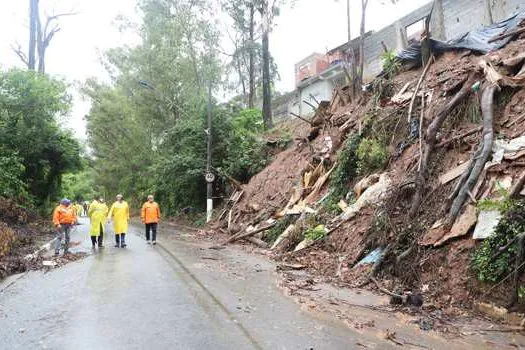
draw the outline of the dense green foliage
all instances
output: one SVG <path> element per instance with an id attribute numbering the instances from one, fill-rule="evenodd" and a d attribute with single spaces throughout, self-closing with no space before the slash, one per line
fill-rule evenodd
<path id="1" fill-rule="evenodd" d="M 357 173 L 360 175 L 366 175 L 383 168 L 388 158 L 388 154 L 386 148 L 379 140 L 373 139 L 363 139 L 360 143 L 357 150 Z"/>
<path id="2" fill-rule="evenodd" d="M 80 165 L 79 144 L 71 135 L 60 126 L 60 122 L 66 123 L 65 116 L 69 110 L 70 104 L 70 97 L 66 92 L 66 85 L 62 82 L 37 73 L 17 70 L 11 70 L 0 74 L 0 186 L 2 195 L 25 202 L 43 205 L 57 199 L 60 194 L 62 175 L 66 172 L 78 169 Z"/>
<path id="3" fill-rule="evenodd" d="M 357 175 L 357 164 L 358 160 L 357 153 L 361 140 L 361 137 L 357 133 L 350 136 L 345 143 L 338 156 L 338 164 L 331 177 L 330 182 L 333 196 L 340 198 L 344 197 L 348 191 L 348 185 Z"/>
<path id="4" fill-rule="evenodd" d="M 62 181 L 62 192 L 63 196 L 73 200 L 79 201 L 84 200 L 91 200 L 98 194 L 94 185 L 94 176 L 93 171 L 89 169 L 81 171 L 80 172 L 64 174 Z"/>
<path id="5" fill-rule="evenodd" d="M 96 189 L 111 196 L 117 193 L 127 194 L 133 205 L 137 205 L 150 193 L 154 194 L 166 213 L 173 214 L 186 207 L 201 209 L 205 206 L 206 190 L 205 180 L 208 128 L 207 123 L 209 95 L 209 86 L 214 91 L 221 86 L 221 67 L 217 50 L 218 31 L 212 19 L 213 6 L 207 3 L 184 0 L 143 0 L 138 3 L 144 18 L 139 32 L 143 44 L 130 48 L 114 48 L 105 54 L 106 65 L 113 78 L 111 86 L 90 79 L 84 86 L 84 93 L 92 100 L 92 109 L 87 117 L 88 141 L 93 152 L 94 182 Z M 265 143 L 261 137 L 262 119 L 260 112 L 255 110 L 242 110 L 220 105 L 213 98 L 211 102 L 212 124 L 212 166 L 219 175 L 224 174 L 244 182 L 264 167 L 269 158 Z M 216 181 L 213 196 L 222 196 L 225 181 Z"/>
<path id="6" fill-rule="evenodd" d="M 336 213 L 340 210 L 337 204 L 339 200 L 345 197 L 349 190 L 349 184 L 357 175 L 357 164 L 358 160 L 357 151 L 361 141 L 359 134 L 355 133 L 350 136 L 346 141 L 339 152 L 338 157 L 338 163 L 330 178 L 330 185 L 331 187 L 329 196 L 326 200 L 324 206 L 329 212 Z"/>
<path id="7" fill-rule="evenodd" d="M 525 232 L 525 201 L 516 202 L 505 212 L 503 218 L 496 227 L 494 235 L 484 240 L 480 247 L 475 252 L 472 258 L 471 267 L 479 280 L 485 282 L 493 283 L 497 282 L 507 274 L 511 272 L 513 268 L 513 262 L 516 257 L 516 246 L 514 243 L 511 247 L 494 259 L 495 254 L 499 252 L 500 247 L 503 247 L 518 235 Z"/>
<path id="8" fill-rule="evenodd" d="M 0 149 L 0 196 L 11 198 L 15 198 L 22 201 L 28 201 L 27 185 L 22 180 L 25 168 L 16 152 L 8 152 L 4 149 Z"/>
<path id="9" fill-rule="evenodd" d="M 262 117 L 260 111 L 256 110 L 244 110 L 231 117 L 231 123 L 229 130 L 227 153 L 224 162 L 224 168 L 227 174 L 242 182 L 246 182 L 254 175 L 263 169 L 268 162 L 269 157 L 266 144 L 259 135 L 262 133 L 263 129 Z"/>
<path id="10" fill-rule="evenodd" d="M 312 241 L 322 240 L 326 235 L 325 225 L 318 225 L 310 228 L 304 232 L 303 233 L 303 238 Z"/>
<path id="11" fill-rule="evenodd" d="M 382 64 L 383 72 L 386 74 L 387 78 L 391 78 L 398 73 L 401 66 L 399 59 L 398 59 L 395 51 L 393 50 L 388 50 L 381 55 Z"/>

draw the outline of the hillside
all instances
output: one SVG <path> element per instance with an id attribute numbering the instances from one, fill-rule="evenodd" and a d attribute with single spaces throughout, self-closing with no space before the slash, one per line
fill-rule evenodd
<path id="1" fill-rule="evenodd" d="M 510 42 L 488 52 L 455 48 L 437 53 L 426 67 L 409 69 L 403 60 L 395 65 L 396 74 L 379 76 L 359 99 L 352 99 L 347 86 L 336 90 L 331 101 L 321 101 L 312 122 L 300 124 L 304 137 L 297 137 L 294 146 L 278 154 L 270 165 L 252 178 L 250 182 L 234 194 L 218 225 L 232 234 L 230 241 L 245 237 L 258 245 L 271 244 L 274 256 L 284 261 L 307 266 L 309 270 L 335 282 L 350 286 L 374 286 L 402 295 L 421 294 L 425 300 L 441 306 L 471 307 L 477 301 L 493 301 L 498 304 L 522 309 L 521 291 L 525 282 L 520 272 L 524 254 L 523 237 L 519 236 L 525 229 L 523 191 L 525 156 L 525 35 L 508 37 Z M 259 232 L 251 238 L 249 232 Z"/>

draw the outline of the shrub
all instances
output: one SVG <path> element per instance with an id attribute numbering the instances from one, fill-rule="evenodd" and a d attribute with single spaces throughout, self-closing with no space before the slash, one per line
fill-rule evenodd
<path id="1" fill-rule="evenodd" d="M 318 225 L 314 227 L 307 230 L 303 233 L 304 238 L 309 240 L 314 241 L 320 240 L 324 238 L 326 234 L 325 226 L 323 225 Z"/>
<path id="2" fill-rule="evenodd" d="M 397 57 L 396 53 L 392 50 L 387 50 L 389 51 L 385 52 L 381 55 L 382 65 L 383 70 L 387 77 L 390 78 L 397 74 L 399 72 L 400 66 L 400 62 L 397 58 Z"/>
<path id="3" fill-rule="evenodd" d="M 504 216 L 497 226 L 493 235 L 484 240 L 479 248 L 474 252 L 471 262 L 471 268 L 479 281 L 494 283 L 498 282 L 502 277 L 511 272 L 513 268 L 512 263 L 516 256 L 516 249 L 515 244 L 511 246 L 496 259 L 492 259 L 495 254 L 499 252 L 499 249 L 507 244 L 518 235 L 525 232 L 525 201 L 520 201 L 513 204 L 504 214 Z"/>
<path id="4" fill-rule="evenodd" d="M 387 150 L 380 141 L 373 139 L 363 139 L 359 145 L 357 152 L 357 173 L 360 175 L 365 175 L 379 169 L 383 168 L 386 162 L 388 157 Z"/>

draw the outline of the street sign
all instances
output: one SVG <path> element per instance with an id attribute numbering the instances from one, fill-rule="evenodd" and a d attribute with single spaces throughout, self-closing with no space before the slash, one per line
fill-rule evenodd
<path id="1" fill-rule="evenodd" d="M 213 183 L 215 179 L 215 177 L 214 173 L 208 172 L 210 173 L 206 173 L 205 178 L 206 182 L 211 183 Z"/>

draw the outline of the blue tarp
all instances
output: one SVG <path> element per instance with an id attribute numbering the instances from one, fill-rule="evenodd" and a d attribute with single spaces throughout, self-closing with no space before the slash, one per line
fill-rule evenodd
<path id="1" fill-rule="evenodd" d="M 434 53 L 438 53 L 443 52 L 460 49 L 467 49 L 484 54 L 504 47 L 512 38 L 509 37 L 489 43 L 490 39 L 509 32 L 517 28 L 521 22 L 525 20 L 525 12 L 520 12 L 510 17 L 503 21 L 471 31 L 452 40 L 444 42 L 430 38 L 430 44 Z M 417 42 L 401 52 L 396 56 L 404 63 L 421 63 L 421 43 Z"/>

